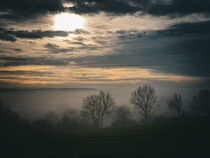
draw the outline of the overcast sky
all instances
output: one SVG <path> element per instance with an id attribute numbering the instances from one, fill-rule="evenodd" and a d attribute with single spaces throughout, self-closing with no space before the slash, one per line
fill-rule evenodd
<path id="1" fill-rule="evenodd" d="M 150 84 L 157 83 L 165 86 L 168 84 L 209 86 L 210 68 L 210 0 L 96 0 L 0 0 L 0 87 L 32 86 L 53 87 L 98 87 L 115 84 L 119 85 L 126 84 Z"/>

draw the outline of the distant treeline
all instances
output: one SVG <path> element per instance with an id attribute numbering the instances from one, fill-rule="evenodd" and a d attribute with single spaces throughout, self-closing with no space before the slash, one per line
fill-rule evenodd
<path id="1" fill-rule="evenodd" d="M 61 113 L 54 112 L 50 112 L 42 118 L 33 121 L 21 119 L 19 115 L 8 106 L 1 103 L 0 106 L 0 129 L 1 136 L 10 135 L 41 134 L 52 132 L 64 132 L 62 133 L 96 128 L 101 128 L 105 127 L 104 122 L 112 122 L 107 125 L 112 127 L 127 126 L 131 126 L 140 124 L 144 124 L 160 122 L 169 122 L 173 121 L 189 119 L 193 119 L 199 117 L 210 117 L 210 91 L 207 89 L 200 90 L 197 94 L 194 95 L 189 103 L 189 111 L 184 111 L 183 99 L 182 95 L 176 93 L 165 101 L 172 113 L 174 113 L 173 117 L 168 115 L 169 114 L 159 115 L 155 114 L 160 106 L 158 102 L 158 98 L 154 88 L 148 85 L 143 85 L 145 86 L 140 86 L 135 90 L 131 94 L 130 102 L 133 104 L 133 107 L 123 105 L 119 106 L 114 100 L 110 92 L 105 91 L 101 90 L 97 95 L 91 95 L 86 97 L 83 101 L 83 105 L 81 110 L 77 110 L 70 108 L 65 110 Z"/>

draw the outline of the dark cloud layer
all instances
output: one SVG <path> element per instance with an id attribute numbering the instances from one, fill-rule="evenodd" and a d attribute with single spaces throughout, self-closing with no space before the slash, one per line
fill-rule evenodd
<path id="1" fill-rule="evenodd" d="M 16 39 L 13 35 L 9 34 L 8 35 L 8 30 L 5 29 L 0 27 L 0 40 L 9 41 L 13 42 L 17 40 Z"/>
<path id="2" fill-rule="evenodd" d="M 51 59 L 39 57 L 0 57 L 0 61 L 1 60 L 5 61 L 2 63 L 0 63 L 1 66 L 11 66 L 28 65 L 49 65 L 62 66 L 69 65 L 69 60 L 67 59 Z"/>
<path id="3" fill-rule="evenodd" d="M 49 72 L 45 72 L 31 71 L 0 71 L 0 75 L 34 75 L 39 76 L 40 74 L 40 76 L 44 75 L 48 75 L 53 74 Z"/>
<path id="4" fill-rule="evenodd" d="M 49 12 L 54 13 L 59 11 L 63 11 L 64 9 L 62 5 L 61 0 L 1 0 L 0 3 L 0 10 L 5 12 L 8 14 L 4 14 L 0 16 L 0 18 L 10 19 L 13 20 L 19 20 L 23 19 L 34 18 L 40 15 L 45 14 Z"/>
<path id="5" fill-rule="evenodd" d="M 171 26 L 170 28 L 159 31 L 157 31 L 158 36 L 175 36 L 192 35 L 200 35 L 198 36 L 203 35 L 210 34 L 210 21 L 206 21 L 202 22 L 186 23 L 182 23 L 176 24 Z"/>
<path id="6" fill-rule="evenodd" d="M 153 15 L 168 15 L 170 14 L 183 15 L 195 13 L 204 13 L 209 14 L 210 10 L 210 1 L 208 0 L 168 0 L 168 3 L 167 0 L 163 1 L 165 0 L 159 1 L 161 0 L 156 0 L 156 3 L 155 3 L 151 5 L 147 8 L 145 9 L 145 13 L 146 12 Z"/>
<path id="7" fill-rule="evenodd" d="M 183 15 L 195 13 L 209 13 L 210 11 L 210 1 L 208 0 L 199 0 L 201 1 L 193 0 L 68 0 L 72 2 L 74 2 L 75 6 L 70 8 L 70 10 L 80 14 L 81 13 L 97 13 L 101 11 L 108 13 L 117 14 L 125 14 L 129 13 L 131 14 L 135 13 L 139 11 L 144 14 L 149 14 L 157 16 L 164 15 Z"/>
<path id="8" fill-rule="evenodd" d="M 17 40 L 17 38 L 32 39 L 39 39 L 47 37 L 50 38 L 58 36 L 65 37 L 69 35 L 69 32 L 61 31 L 53 31 L 47 30 L 49 31 L 33 30 L 34 31 L 22 30 L 16 31 L 11 29 L 9 30 L 5 29 L 0 27 L 0 40 L 9 41 L 13 42 Z"/>
<path id="9" fill-rule="evenodd" d="M 129 3 L 123 0 L 98 0 L 100 1 L 94 0 L 73 0 L 74 3 L 74 6 L 70 8 L 70 10 L 79 14 L 88 13 L 98 13 L 102 11 L 108 13 L 121 14 L 130 13 L 134 13 L 138 11 L 140 7 L 131 5 Z M 72 0 L 68 0 L 71 1 L 73 1 Z"/>
<path id="10" fill-rule="evenodd" d="M 5 19 L 14 21 L 17 20 L 22 20 L 27 19 L 36 18 L 41 15 L 44 15 L 48 13 L 54 13 L 64 11 L 68 8 L 63 8 L 63 2 L 70 2 L 75 5 L 67 9 L 73 12 L 80 14 L 93 14 L 101 12 L 105 12 L 109 14 L 117 15 L 128 14 L 133 14 L 137 12 L 141 12 L 143 14 L 150 14 L 155 16 L 170 15 L 177 15 L 177 16 L 190 14 L 195 13 L 210 14 L 210 1 L 208 0 L 148 0 L 29 0 L 0 0 L 0 11 L 5 13 L 0 15 L 0 19 Z"/>
<path id="11" fill-rule="evenodd" d="M 89 52 L 93 51 L 100 50 L 104 48 L 106 48 L 106 46 L 100 46 L 93 44 L 86 44 L 82 42 L 81 42 L 69 41 L 71 42 L 67 42 L 72 45 L 77 45 L 77 47 L 73 46 L 65 48 L 62 48 L 55 44 L 49 43 L 48 43 L 44 45 L 43 46 L 51 53 L 63 53 L 74 52 L 87 51 L 91 51 Z"/>
<path id="12" fill-rule="evenodd" d="M 64 49 L 66 48 L 60 48 L 58 45 L 54 44 L 48 43 L 44 45 L 45 49 L 46 47 L 50 53 L 64 53 L 71 52 L 75 49 L 73 48 L 68 48 Z"/>

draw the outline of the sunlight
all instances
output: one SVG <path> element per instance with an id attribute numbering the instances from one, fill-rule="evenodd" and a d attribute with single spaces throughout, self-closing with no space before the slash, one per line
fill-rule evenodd
<path id="1" fill-rule="evenodd" d="M 78 15 L 69 13 L 60 13 L 62 14 L 57 14 L 54 18 L 54 29 L 58 30 L 67 31 L 73 31 L 77 29 L 84 29 L 85 23 L 85 19 L 82 17 Z"/>

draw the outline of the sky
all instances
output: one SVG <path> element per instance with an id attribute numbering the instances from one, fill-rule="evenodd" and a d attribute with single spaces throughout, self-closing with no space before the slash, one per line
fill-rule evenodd
<path id="1" fill-rule="evenodd" d="M 137 85 L 146 84 L 167 88 L 167 86 L 178 87 L 197 87 L 201 88 L 209 86 L 210 70 L 210 0 L 96 0 L 0 0 L 0 87 L 79 87 L 108 88 L 113 86 L 117 89 L 124 86 L 132 88 Z"/>

